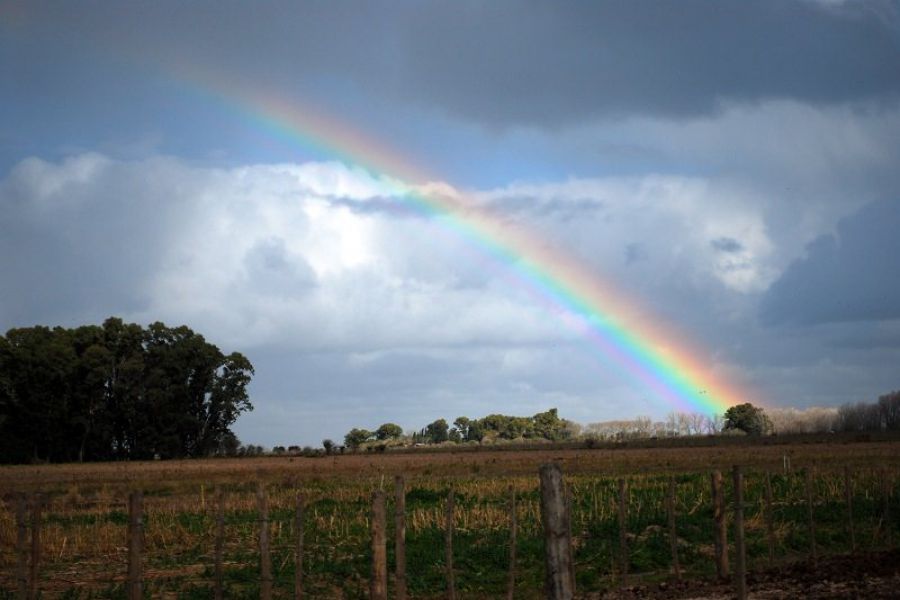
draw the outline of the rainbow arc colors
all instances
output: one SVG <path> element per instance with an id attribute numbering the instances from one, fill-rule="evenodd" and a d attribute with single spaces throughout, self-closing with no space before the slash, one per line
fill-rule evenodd
<path id="1" fill-rule="evenodd" d="M 603 360 L 673 410 L 719 415 L 728 407 L 749 400 L 747 392 L 729 385 L 711 372 L 711 366 L 695 358 L 701 354 L 680 340 L 680 336 L 656 319 L 649 318 L 635 308 L 635 303 L 578 263 L 522 229 L 509 226 L 503 220 L 478 203 L 453 190 L 430 191 L 428 185 L 416 186 L 405 182 L 435 182 L 440 181 L 386 145 L 364 135 L 361 131 L 324 113 L 194 72 L 182 72 L 174 75 L 200 93 L 235 113 L 270 135 L 371 171 L 396 188 L 398 202 L 435 220 L 481 252 L 509 267 L 527 290 L 564 324 L 575 328 Z"/>

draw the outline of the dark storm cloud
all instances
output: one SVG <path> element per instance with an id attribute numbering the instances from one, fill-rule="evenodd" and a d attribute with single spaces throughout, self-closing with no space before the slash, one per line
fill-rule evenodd
<path id="1" fill-rule="evenodd" d="M 116 52 L 166 64 L 184 62 L 286 89 L 307 97 L 349 97 L 361 92 L 391 104 L 411 102 L 490 126 L 531 125 L 556 126 L 598 116 L 644 114 L 680 117 L 710 114 L 723 103 L 788 98 L 819 105 L 895 97 L 900 89 L 900 10 L 896 1 L 829 3 L 801 0 L 740 0 L 663 2 L 642 0 L 612 2 L 417 2 L 382 4 L 359 2 L 249 5 L 189 3 L 54 5 L 52 9 L 30 11 L 30 25 L 55 24 L 54 32 L 71 41 L 92 43 Z M 17 73 L 18 83 L 40 88 L 46 80 L 39 70 L 21 68 Z M 17 58 L 40 63 L 44 40 Z"/>
<path id="2" fill-rule="evenodd" d="M 823 235 L 807 247 L 807 256 L 794 262 L 770 288 L 761 302 L 761 316 L 764 323 L 771 325 L 790 323 L 807 325 L 837 322 L 883 320 L 900 318 L 900 224 L 900 201 L 883 201 L 867 205 L 856 214 L 839 222 L 836 235 Z"/>
<path id="3" fill-rule="evenodd" d="M 428 99 L 454 112 L 492 122 L 535 122 L 552 124 L 595 115 L 646 113 L 688 117 L 713 111 L 721 101 L 753 101 L 774 98 L 792 98 L 815 103 L 842 102 L 897 92 L 900 87 L 900 41 L 892 24 L 854 4 L 837 11 L 809 2 L 761 1 L 701 1 L 667 2 L 626 0 L 621 2 L 551 3 L 514 8 L 516 3 L 445 4 L 420 17 L 420 22 L 411 29 L 412 47 L 420 51 L 405 53 L 412 76 Z"/>
<path id="4" fill-rule="evenodd" d="M 831 345 L 838 348 L 867 353 L 865 364 L 872 364 L 873 357 L 869 356 L 881 350 L 889 350 L 900 351 L 900 323 L 892 322 L 886 327 L 884 322 L 870 321 L 872 322 L 863 322 L 843 323 L 829 326 L 838 330 L 831 333 Z M 895 366 L 897 354 L 886 354 Z"/>
<path id="5" fill-rule="evenodd" d="M 149 165 L 146 173 L 122 167 L 98 155 L 85 155 L 69 159 L 58 166 L 36 159 L 21 162 L 0 185 L 0 279 L 5 282 L 0 291 L 0 327 L 40 323 L 69 323 L 72 319 L 103 318 L 113 306 L 120 311 L 138 311 L 146 307 L 148 296 L 146 285 L 160 262 L 168 238 L 188 214 L 169 199 L 179 193 L 172 186 L 158 196 L 147 189 L 146 181 L 179 170 L 162 160 Z"/>

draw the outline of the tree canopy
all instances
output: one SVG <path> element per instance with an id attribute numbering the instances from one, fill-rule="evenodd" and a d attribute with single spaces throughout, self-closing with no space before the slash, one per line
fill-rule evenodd
<path id="1" fill-rule="evenodd" d="M 733 406 L 726 410 L 724 415 L 725 419 L 724 430 L 739 430 L 751 435 L 762 435 L 771 433 L 772 429 L 772 424 L 762 408 L 757 407 L 748 402 L 742 404 Z"/>
<path id="2" fill-rule="evenodd" d="M 492 414 L 479 419 L 473 419 L 463 416 L 456 418 L 451 427 L 445 418 L 437 419 L 411 435 L 407 441 L 415 443 L 440 444 L 446 442 L 481 442 L 487 439 L 501 439 L 508 440 L 525 439 L 530 440 L 541 439 L 555 441 L 570 439 L 577 431 L 577 426 L 570 421 L 560 418 L 555 407 L 530 417 L 526 417 Z M 373 432 L 365 429 L 355 428 L 345 435 L 345 445 L 351 449 L 355 450 L 374 439 L 380 442 L 390 442 L 404 438 L 402 428 L 395 423 L 385 423 Z"/>
<path id="3" fill-rule="evenodd" d="M 479 419 L 470 419 L 464 416 L 458 417 L 454 422 L 455 429 L 463 441 L 481 441 L 486 437 L 493 437 L 511 440 L 519 438 L 530 439 L 543 439 L 555 441 L 567 439 L 571 436 L 574 424 L 558 416 L 557 408 L 552 408 L 544 412 L 538 413 L 531 417 L 510 416 L 499 414 L 492 414 Z"/>
<path id="4" fill-rule="evenodd" d="M 39 326 L 12 329 L 0 338 L 0 458 L 4 462 L 98 460 L 196 457 L 227 451 L 237 441 L 230 428 L 240 414 L 253 409 L 246 389 L 254 372 L 249 359 L 236 352 L 227 355 L 186 326 L 171 328 L 159 322 L 143 327 L 110 317 L 101 326 L 89 325 L 70 329 Z"/>
<path id="5" fill-rule="evenodd" d="M 382 441 L 392 439 L 396 439 L 402 437 L 403 433 L 403 429 L 399 425 L 392 423 L 384 423 L 375 432 L 377 439 Z"/>
<path id="6" fill-rule="evenodd" d="M 373 432 L 364 429 L 354 428 L 345 435 L 345 445 L 351 449 L 355 449 L 375 436 Z"/>

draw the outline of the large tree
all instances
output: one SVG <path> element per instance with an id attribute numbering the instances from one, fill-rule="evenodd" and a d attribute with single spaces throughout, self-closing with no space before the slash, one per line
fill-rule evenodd
<path id="1" fill-rule="evenodd" d="M 449 440 L 449 427 L 445 419 L 439 419 L 427 425 L 425 431 L 425 435 L 429 442 L 434 443 L 441 443 Z"/>
<path id="2" fill-rule="evenodd" d="M 763 409 L 755 406 L 750 403 L 745 403 L 733 406 L 726 410 L 724 415 L 725 419 L 724 430 L 739 430 L 751 435 L 762 435 L 771 433 L 772 429 L 771 422 L 765 413 Z"/>
<path id="3" fill-rule="evenodd" d="M 895 431 L 900 429 L 900 391 L 894 391 L 887 394 L 880 396 L 878 400 L 878 404 L 881 414 L 882 425 L 885 429 Z"/>
<path id="4" fill-rule="evenodd" d="M 383 441 L 393 439 L 397 439 L 403 436 L 403 430 L 399 425 L 392 423 L 385 423 L 378 427 L 375 433 L 376 439 Z"/>
<path id="5" fill-rule="evenodd" d="M 364 429 L 354 428 L 345 435 L 345 445 L 353 450 L 358 449 L 360 445 L 370 440 L 374 437 L 374 433 Z"/>
<path id="6" fill-rule="evenodd" d="M 13 329 L 0 338 L 0 458 L 3 462 L 133 459 L 205 456 L 228 446 L 234 437 L 230 427 L 241 413 L 253 409 L 246 390 L 254 370 L 249 361 L 239 353 L 225 354 L 187 327 L 170 328 L 157 322 L 146 329 L 111 317 L 101 326 L 84 326 L 73 329 L 37 327 Z"/>

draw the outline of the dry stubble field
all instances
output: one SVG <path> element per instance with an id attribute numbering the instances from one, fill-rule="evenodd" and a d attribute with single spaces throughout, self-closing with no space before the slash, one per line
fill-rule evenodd
<path id="1" fill-rule="evenodd" d="M 804 559 L 808 541 L 801 469 L 814 468 L 818 549 L 825 555 L 845 555 L 851 550 L 845 527 L 844 467 L 851 467 L 857 549 L 882 552 L 899 538 L 897 495 L 900 478 L 900 443 L 855 441 L 777 444 L 730 443 L 711 447 L 497 450 L 360 454 L 317 458 L 283 457 L 70 465 L 0 467 L 0 492 L 7 501 L 0 510 L 0 598 L 13 596 L 16 534 L 12 500 L 17 492 L 42 493 L 48 502 L 42 517 L 41 589 L 44 597 L 89 598 L 124 598 L 126 495 L 137 488 L 145 492 L 146 590 L 152 597 L 211 598 L 213 531 L 217 488 L 225 493 L 225 584 L 228 597 L 259 597 L 256 490 L 261 481 L 269 494 L 275 597 L 290 597 L 293 574 L 293 510 L 297 492 L 306 495 L 304 567 L 308 597 L 366 598 L 369 567 L 370 493 L 381 486 L 391 494 L 395 474 L 406 476 L 407 496 L 409 585 L 413 598 L 441 597 L 446 583 L 443 552 L 444 500 L 451 486 L 456 495 L 454 569 L 460 597 L 492 598 L 504 594 L 508 567 L 509 489 L 516 490 L 519 526 L 516 597 L 540 598 L 542 567 L 537 470 L 540 464 L 556 460 L 566 473 L 573 499 L 573 532 L 579 589 L 594 595 L 627 588 L 632 595 L 692 593 L 690 587 L 658 584 L 670 577 L 670 548 L 666 530 L 665 492 L 670 476 L 677 480 L 678 549 L 688 582 L 707 580 L 713 575 L 709 471 L 742 465 L 747 471 L 747 537 L 751 568 L 760 572 L 769 567 L 762 498 L 765 471 L 771 471 L 775 498 L 776 568 Z M 618 477 L 628 479 L 628 581 L 621 578 L 616 503 Z M 890 519 L 884 520 L 885 490 L 888 494 Z"/>

